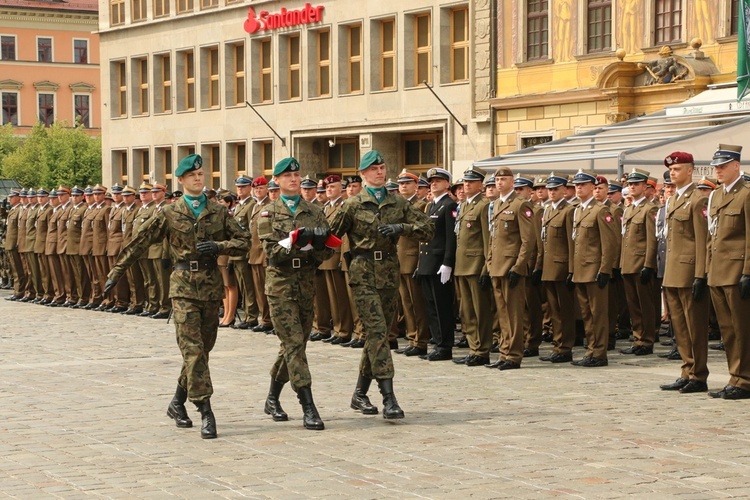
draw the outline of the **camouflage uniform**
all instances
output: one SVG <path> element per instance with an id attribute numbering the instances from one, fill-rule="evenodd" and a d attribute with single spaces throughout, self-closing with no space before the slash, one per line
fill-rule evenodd
<path id="1" fill-rule="evenodd" d="M 117 281 L 129 266 L 148 251 L 150 245 L 163 240 L 167 242 L 170 257 L 175 266 L 170 278 L 170 296 L 173 300 L 173 308 L 177 340 L 184 361 L 178 382 L 179 386 L 186 389 L 190 400 L 197 403 L 208 400 L 213 392 L 208 363 L 209 353 L 215 344 L 219 320 L 218 311 L 224 291 L 223 282 L 215 258 L 201 256 L 195 245 L 200 241 L 217 241 L 220 254 L 243 255 L 247 252 L 249 236 L 229 215 L 225 207 L 209 201 L 197 220 L 185 200 L 165 207 L 141 227 L 138 236 L 125 247 L 108 277 L 111 281 Z M 191 264 L 196 270 L 190 271 Z"/>
<path id="2" fill-rule="evenodd" d="M 403 236 L 429 242 L 434 232 L 434 225 L 430 219 L 399 195 L 388 194 L 380 204 L 364 189 L 362 192 L 346 201 L 331 223 L 332 232 L 340 237 L 346 233 L 350 243 L 351 263 L 349 267 L 349 283 L 352 288 L 359 317 L 367 334 L 360 365 L 360 373 L 370 379 L 392 379 L 395 375 L 387 338 L 399 298 L 399 265 L 396 246 L 397 238 L 385 236 L 378 232 L 378 227 L 385 224 L 403 224 Z"/>
<path id="3" fill-rule="evenodd" d="M 270 308 L 271 319 L 281 344 L 279 353 L 271 371 L 272 379 L 283 384 L 289 380 L 294 391 L 311 386 L 311 379 L 306 356 L 306 346 L 312 326 L 315 288 L 312 285 L 318 265 L 334 254 L 332 249 L 302 251 L 293 247 L 289 251 L 277 243 L 288 237 L 292 230 L 303 227 L 310 228 L 329 228 L 322 210 L 301 198 L 294 215 L 280 198 L 263 208 L 258 219 L 258 235 L 268 259 L 265 290 Z"/>

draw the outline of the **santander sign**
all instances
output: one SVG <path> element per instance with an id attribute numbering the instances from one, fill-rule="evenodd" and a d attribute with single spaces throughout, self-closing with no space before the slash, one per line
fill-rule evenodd
<path id="1" fill-rule="evenodd" d="M 279 13 L 270 13 L 264 10 L 257 15 L 252 7 L 248 7 L 248 16 L 244 23 L 244 29 L 248 34 L 253 34 L 259 31 L 263 31 L 274 30 L 280 28 L 291 27 L 319 22 L 322 20 L 322 15 L 324 8 L 322 5 L 313 7 L 310 3 L 306 3 L 303 8 L 296 10 L 288 10 L 283 7 Z"/>

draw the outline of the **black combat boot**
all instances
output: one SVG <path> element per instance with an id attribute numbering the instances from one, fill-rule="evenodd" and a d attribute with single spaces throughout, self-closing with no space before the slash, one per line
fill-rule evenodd
<path id="1" fill-rule="evenodd" d="M 383 396 L 383 403 L 384 407 L 383 412 L 383 417 L 386 419 L 400 419 L 404 418 L 404 413 L 398 404 L 398 403 L 393 392 L 393 383 L 392 379 L 379 379 L 377 380 L 380 391 Z"/>
<path id="2" fill-rule="evenodd" d="M 217 437 L 216 424 L 215 418 L 210 405 L 210 400 L 208 399 L 201 402 L 196 402 L 195 404 L 201 414 L 202 419 L 201 438 L 206 439 L 212 439 Z"/>
<path id="3" fill-rule="evenodd" d="M 297 395 L 303 409 L 304 416 L 303 417 L 303 424 L 306 429 L 315 430 L 324 430 L 324 424 L 317 410 L 313 401 L 311 389 L 310 387 L 305 387 L 298 390 Z"/>
<path id="4" fill-rule="evenodd" d="M 352 397 L 350 405 L 352 409 L 357 410 L 366 415 L 373 415 L 378 413 L 378 408 L 372 404 L 367 395 L 372 379 L 366 377 L 360 373 L 354 393 Z"/>
<path id="5" fill-rule="evenodd" d="M 175 394 L 168 407 L 167 414 L 170 418 L 174 419 L 177 427 L 186 428 L 192 427 L 192 422 L 188 415 L 184 404 L 187 400 L 187 390 L 183 388 L 178 384 Z"/>
<path id="6" fill-rule="evenodd" d="M 280 394 L 285 383 L 272 379 L 264 410 L 267 415 L 271 415 L 274 421 L 288 421 L 288 416 L 281 406 L 279 400 Z"/>

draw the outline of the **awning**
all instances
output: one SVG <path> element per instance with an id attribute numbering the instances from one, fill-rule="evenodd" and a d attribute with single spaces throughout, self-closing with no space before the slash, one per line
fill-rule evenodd
<path id="1" fill-rule="evenodd" d="M 718 143 L 741 145 L 750 150 L 750 102 L 736 103 L 736 86 L 728 87 L 713 86 L 702 93 L 678 105 L 670 106 L 659 112 L 532 147 L 476 162 L 474 165 L 491 171 L 501 166 L 507 166 L 518 172 L 534 174 L 544 174 L 553 171 L 561 173 L 572 173 L 582 169 L 606 175 L 621 174 L 630 167 L 637 165 L 663 165 L 663 160 L 669 153 L 679 150 L 692 153 L 698 165 L 708 165 Z"/>

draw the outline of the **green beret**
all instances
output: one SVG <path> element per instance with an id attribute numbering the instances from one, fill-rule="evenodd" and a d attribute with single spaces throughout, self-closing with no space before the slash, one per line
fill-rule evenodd
<path id="1" fill-rule="evenodd" d="M 276 176 L 288 171 L 291 172 L 295 172 L 300 170 L 300 166 L 297 160 L 293 157 L 289 157 L 281 160 L 275 166 L 273 171 L 273 175 Z"/>
<path id="2" fill-rule="evenodd" d="M 380 165 L 385 163 L 385 161 L 381 154 L 376 150 L 371 150 L 364 155 L 361 159 L 358 171 L 362 171 L 368 168 L 374 164 Z"/>
<path id="3" fill-rule="evenodd" d="M 198 170 L 202 168 L 202 159 L 200 155 L 196 154 L 192 154 L 180 160 L 178 167 L 174 174 L 176 177 L 180 177 L 187 173 L 191 171 Z"/>

